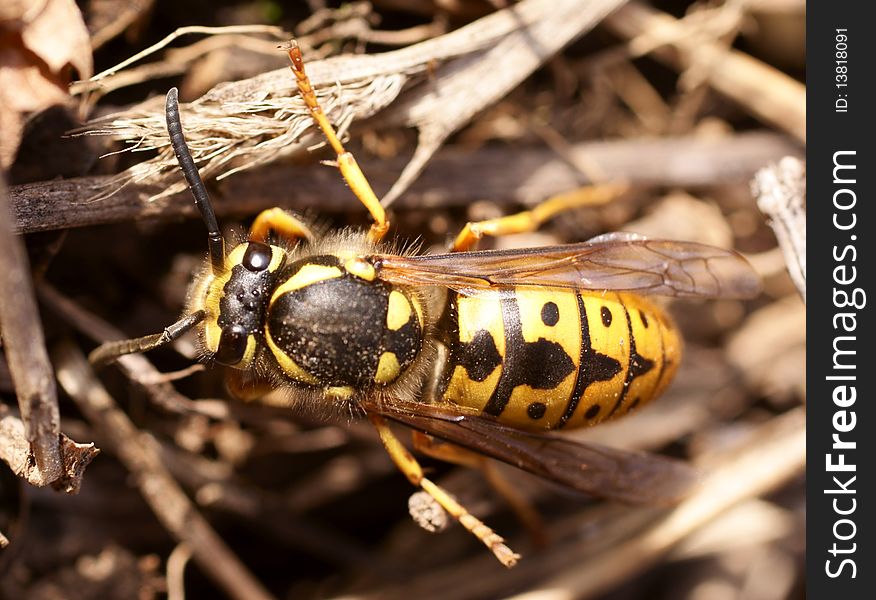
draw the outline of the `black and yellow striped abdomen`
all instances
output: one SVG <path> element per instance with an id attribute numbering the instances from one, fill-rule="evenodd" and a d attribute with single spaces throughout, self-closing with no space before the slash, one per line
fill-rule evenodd
<path id="1" fill-rule="evenodd" d="M 451 293 L 442 324 L 442 337 L 450 352 L 444 370 L 441 393 L 445 400 L 489 414 L 514 427 L 536 430 L 587 426 L 622 415 L 659 395 L 672 378 L 680 360 L 681 343 L 676 329 L 662 310 L 638 295 L 524 287 L 519 287 L 471 297 Z"/>

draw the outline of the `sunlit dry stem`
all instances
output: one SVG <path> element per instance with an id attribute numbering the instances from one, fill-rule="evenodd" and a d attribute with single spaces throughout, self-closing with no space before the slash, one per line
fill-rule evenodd
<path id="1" fill-rule="evenodd" d="M 805 164 L 795 157 L 787 156 L 777 163 L 766 167 L 757 172 L 752 183 L 752 190 L 757 199 L 758 208 L 768 217 L 768 223 L 775 233 L 786 262 L 788 271 L 805 303 L 806 299 L 806 181 Z"/>
<path id="2" fill-rule="evenodd" d="M 7 188 L 2 172 L 0 172 L 0 289 L 0 326 L 4 351 L 20 409 L 25 435 L 32 454 L 33 468 L 28 468 L 28 481 L 41 486 L 55 482 L 65 474 L 59 445 L 60 421 L 54 374 L 45 348 L 43 329 L 34 297 L 31 272 L 23 240 L 11 232 L 12 212 L 8 203 Z"/>
<path id="3" fill-rule="evenodd" d="M 93 371 L 78 348 L 71 342 L 65 341 L 58 345 L 53 357 L 59 383 L 102 439 L 111 447 L 119 461 L 130 473 L 143 498 L 161 523 L 173 537 L 191 548 L 193 558 L 204 572 L 231 598 L 253 600 L 273 600 L 274 596 L 256 579 L 231 550 L 199 511 L 167 469 L 154 439 L 145 432 L 137 428 L 97 379 Z"/>

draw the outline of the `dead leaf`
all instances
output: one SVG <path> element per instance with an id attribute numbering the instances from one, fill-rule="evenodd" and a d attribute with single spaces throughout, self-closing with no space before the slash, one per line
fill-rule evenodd
<path id="1" fill-rule="evenodd" d="M 73 0 L 47 0 L 41 1 L 15 0 L 0 7 L 0 166 L 7 169 L 13 161 L 20 141 L 26 114 L 40 111 L 52 105 L 65 102 L 68 98 L 67 87 L 69 81 L 68 64 L 76 69 L 80 78 L 90 78 L 93 68 L 90 41 L 81 13 Z"/>

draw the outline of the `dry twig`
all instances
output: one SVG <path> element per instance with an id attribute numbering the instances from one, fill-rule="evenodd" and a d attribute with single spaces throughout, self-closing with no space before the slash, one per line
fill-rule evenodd
<path id="1" fill-rule="evenodd" d="M 479 111 L 509 91 L 570 40 L 596 24 L 606 13 L 620 5 L 624 0 L 596 0 L 583 10 L 577 0 L 526 0 L 450 33 L 406 48 L 381 54 L 337 57 L 308 63 L 308 73 L 330 120 L 343 132 L 352 121 L 374 115 L 395 101 L 406 85 L 421 79 L 428 71 L 430 82 L 412 89 L 397 117 L 401 122 L 421 128 L 421 146 L 386 199 L 389 203 L 407 187 L 446 137 Z M 182 107 L 188 141 L 203 176 L 220 178 L 301 150 L 311 143 L 312 120 L 294 89 L 294 80 L 285 68 L 242 81 L 220 84 L 196 101 Z M 117 181 L 161 183 L 176 175 L 176 164 L 166 136 L 162 108 L 155 102 L 148 102 L 94 125 L 92 132 L 111 134 L 138 150 L 161 149 L 159 158 L 134 166 Z M 181 191 L 186 184 L 177 181 L 155 196 L 160 197 Z"/>
<path id="2" fill-rule="evenodd" d="M 60 345 L 55 354 L 59 382 L 103 438 L 108 440 L 118 458 L 134 476 L 142 495 L 160 521 L 174 538 L 189 545 L 195 562 L 225 591 L 234 598 L 250 600 L 270 600 L 272 596 L 235 556 L 195 507 L 163 465 L 154 439 L 148 434 L 137 429 L 125 413 L 121 411 L 94 375 L 79 349 L 68 342 Z"/>
<path id="3" fill-rule="evenodd" d="M 627 0 L 596 0 L 583 5 L 576 0 L 545 2 L 549 8 L 542 17 L 527 27 L 514 30 L 491 47 L 482 52 L 451 63 L 440 73 L 435 85 L 422 87 L 408 94 L 391 118 L 418 129 L 419 133 L 418 145 L 410 161 L 392 187 L 381 200 L 386 207 L 399 198 L 422 171 L 429 160 L 448 137 L 483 109 L 505 95 L 569 42 L 593 27 L 609 13 L 623 4 Z"/>
<path id="4" fill-rule="evenodd" d="M 805 143 L 805 87 L 780 71 L 739 51 L 726 49 L 686 27 L 684 22 L 639 3 L 630 3 L 607 18 L 605 23 L 616 33 L 630 40 L 630 51 L 635 56 L 652 52 L 656 58 L 681 70 L 696 66 L 705 80 L 716 90 L 751 111 L 753 115 L 768 123 L 776 125 Z M 667 45 L 677 52 L 665 52 Z"/>
<path id="5" fill-rule="evenodd" d="M 607 178 L 636 184 L 681 187 L 747 183 L 759 167 L 798 149 L 783 136 L 763 131 L 711 139 L 692 137 L 623 140 L 574 144 L 567 156 L 587 161 Z M 435 155 L 429 168 L 396 205 L 406 208 L 427 208 L 468 205 L 484 198 L 487 189 L 493 202 L 530 204 L 589 183 L 588 177 L 550 150 L 483 148 L 477 153 L 446 151 Z M 195 217 L 197 211 L 188 197 L 165 197 L 150 202 L 149 198 L 160 193 L 158 186 L 127 186 L 102 201 L 88 200 L 114 182 L 111 177 L 89 177 L 22 185 L 11 188 L 14 230 L 24 233 L 151 218 Z M 361 208 L 335 171 L 312 166 L 279 165 L 243 173 L 226 181 L 212 197 L 218 216 L 251 214 L 278 205 L 299 210 L 317 208 L 322 212 Z M 374 163 L 362 160 L 363 168 L 376 186 L 392 180 L 404 163 L 400 159 Z"/>
<path id="6" fill-rule="evenodd" d="M 729 338 L 727 345 L 727 359 L 742 372 L 745 383 L 759 394 L 781 403 L 795 402 L 805 396 L 805 362 L 806 346 L 805 307 L 796 295 L 790 293 L 784 297 L 751 313 Z"/>
<path id="7" fill-rule="evenodd" d="M 143 354 L 131 354 L 121 357 L 117 362 L 119 367 L 131 381 L 144 389 L 156 405 L 174 413 L 202 412 L 200 408 L 188 398 L 178 393 L 169 381 L 152 364 Z M 125 335 L 113 326 L 85 310 L 61 294 L 48 283 L 42 282 L 38 289 L 40 299 L 59 315 L 63 316 L 68 323 L 98 344 L 107 341 L 126 339 Z M 222 417 L 224 413 L 218 414 L 214 412 L 211 416 Z"/>
<path id="8" fill-rule="evenodd" d="M 758 171 L 752 183 L 752 192 L 757 198 L 758 207 L 767 216 L 769 224 L 774 231 L 785 258 L 788 271 L 805 304 L 806 296 L 806 209 L 805 186 L 805 164 L 795 157 L 787 157 L 775 164 Z"/>
<path id="9" fill-rule="evenodd" d="M 597 597 L 602 593 L 652 566 L 685 539 L 736 506 L 776 489 L 803 472 L 805 464 L 804 410 L 798 408 L 763 424 L 742 442 L 717 454 L 702 468 L 707 474 L 695 492 L 672 511 L 662 513 L 652 508 L 606 507 L 593 509 L 589 520 L 580 514 L 564 522 L 553 522 L 552 532 L 566 532 L 567 539 L 561 545 L 556 538 L 548 553 L 528 557 L 513 570 L 489 577 L 482 576 L 489 568 L 488 557 L 469 558 L 463 565 L 456 563 L 444 568 L 435 568 L 398 586 L 382 586 L 378 591 L 344 596 L 358 600 L 390 600 L 414 597 L 424 600 L 437 600 L 450 597 L 460 600 L 473 600 L 479 598 L 508 597 L 509 592 L 521 589 L 531 590 L 511 597 L 517 600 L 566 600 Z M 582 529 L 582 523 L 600 523 L 588 536 Z"/>
<path id="10" fill-rule="evenodd" d="M 59 477 L 49 482 L 44 481 L 41 473 L 35 467 L 33 450 L 27 439 L 25 424 L 4 405 L 0 404 L 0 459 L 6 463 L 16 475 L 33 485 L 40 486 L 50 482 L 54 487 L 73 494 L 78 493 L 81 486 L 85 469 L 99 452 L 93 443 L 84 444 L 76 443 L 61 432 L 59 439 L 61 473 Z"/>
<path id="11" fill-rule="evenodd" d="M 115 74 L 130 65 L 148 56 L 165 47 L 179 37 L 189 34 L 221 34 L 225 35 L 245 33 L 264 33 L 273 35 L 279 38 L 285 33 L 280 27 L 261 25 L 246 25 L 242 26 L 212 27 L 194 26 L 180 28 L 151 46 L 120 63 L 95 75 L 86 82 L 79 82 L 70 93 L 79 93 L 99 88 L 99 82 L 105 78 Z"/>
<path id="12" fill-rule="evenodd" d="M 595 596 L 615 585 L 654 562 L 680 541 L 724 512 L 746 500 L 768 493 L 804 471 L 805 463 L 805 416 L 802 408 L 798 408 L 763 425 L 741 446 L 724 453 L 708 467 L 708 473 L 695 493 L 669 514 L 640 535 L 576 566 L 541 584 L 537 590 L 513 597 L 517 600 L 529 600 L 537 597 L 543 600 L 568 600 Z"/>
<path id="13" fill-rule="evenodd" d="M 28 444 L 33 463 L 29 460 L 13 466 L 17 473 L 35 485 L 43 486 L 56 482 L 64 476 L 64 468 L 59 445 L 60 435 L 60 421 L 54 376 L 45 347 L 43 331 L 34 297 L 27 257 L 22 241 L 12 231 L 12 213 L 10 209 L 4 176 L 0 173 L 0 291 L 0 325 L 6 357 L 14 384 L 24 427 L 24 439 Z M 15 444 L 16 440 L 6 439 L 6 443 Z"/>

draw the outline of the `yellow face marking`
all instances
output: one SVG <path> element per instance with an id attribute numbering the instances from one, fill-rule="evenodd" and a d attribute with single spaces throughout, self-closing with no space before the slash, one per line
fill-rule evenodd
<path id="1" fill-rule="evenodd" d="M 207 316 L 205 320 L 205 342 L 208 351 L 215 353 L 218 349 L 222 329 L 218 324 L 220 309 L 220 302 L 224 294 L 224 288 L 231 276 L 233 266 L 241 263 L 248 244 L 244 243 L 237 245 L 226 257 L 225 262 L 226 270 L 221 274 L 213 278 L 209 283 L 204 307 L 207 312 Z"/>
<path id="2" fill-rule="evenodd" d="M 218 349 L 221 333 L 221 328 L 218 324 L 221 300 L 224 295 L 224 289 L 232 274 L 232 268 L 242 262 L 248 243 L 242 243 L 233 248 L 225 260 L 226 270 L 217 277 L 210 276 L 200 289 L 206 289 L 203 307 L 207 314 L 204 323 L 204 341 L 208 351 L 215 353 Z M 270 246 L 272 253 L 271 260 L 268 267 L 269 271 L 274 272 L 280 267 L 285 256 L 285 251 L 277 246 Z"/>
<path id="3" fill-rule="evenodd" d="M 272 257 L 268 267 L 269 272 L 275 272 L 280 266 L 282 262 L 285 257 L 285 251 L 280 247 L 271 245 Z"/>
<path id="4" fill-rule="evenodd" d="M 347 261 L 344 265 L 345 270 L 349 273 L 357 277 L 366 281 L 374 281 L 376 277 L 376 271 L 372 265 L 362 258 L 356 257 Z"/>
<path id="5" fill-rule="evenodd" d="M 245 253 L 249 243 L 247 242 L 236 245 L 228 254 L 225 261 L 225 264 L 229 271 L 231 267 L 242 262 Z"/>
<path id="6" fill-rule="evenodd" d="M 244 369 L 248 368 L 251 365 L 255 355 L 256 345 L 256 340 L 254 335 L 250 334 L 247 338 L 247 346 L 241 361 L 234 366 L 235 368 Z"/>
<path id="7" fill-rule="evenodd" d="M 307 372 L 294 361 L 282 350 L 275 343 L 271 336 L 270 330 L 266 328 L 265 335 L 266 342 L 283 373 L 291 379 L 295 381 L 309 385 L 318 385 L 319 381 L 313 376 Z"/>
<path id="8" fill-rule="evenodd" d="M 230 270 L 224 274 L 217 277 L 210 276 L 209 281 L 205 283 L 206 291 L 204 298 L 203 308 L 207 314 L 204 323 L 204 342 L 208 351 L 215 353 L 218 349 L 221 333 L 221 328 L 218 324 L 219 310 L 219 304 L 224 286 L 230 276 Z"/>
<path id="9" fill-rule="evenodd" d="M 307 286 L 318 282 L 340 277 L 344 274 L 341 269 L 337 267 L 313 264 L 305 264 L 291 277 L 275 289 L 271 299 L 271 303 L 280 296 L 291 291 L 297 290 Z"/>
<path id="10" fill-rule="evenodd" d="M 325 389 L 325 394 L 332 397 L 340 399 L 348 399 L 352 397 L 354 393 L 354 389 L 349 386 L 337 386 L 335 387 L 330 387 Z"/>
<path id="11" fill-rule="evenodd" d="M 410 319 L 412 309 L 411 305 L 406 296 L 397 290 L 390 291 L 388 302 L 387 321 L 388 329 L 394 331 L 398 330 L 406 324 Z"/>
<path id="12" fill-rule="evenodd" d="M 383 384 L 388 384 L 396 380 L 400 372 L 400 365 L 395 354 L 391 352 L 384 352 L 379 359 L 377 370 L 374 379 L 376 383 Z"/>

